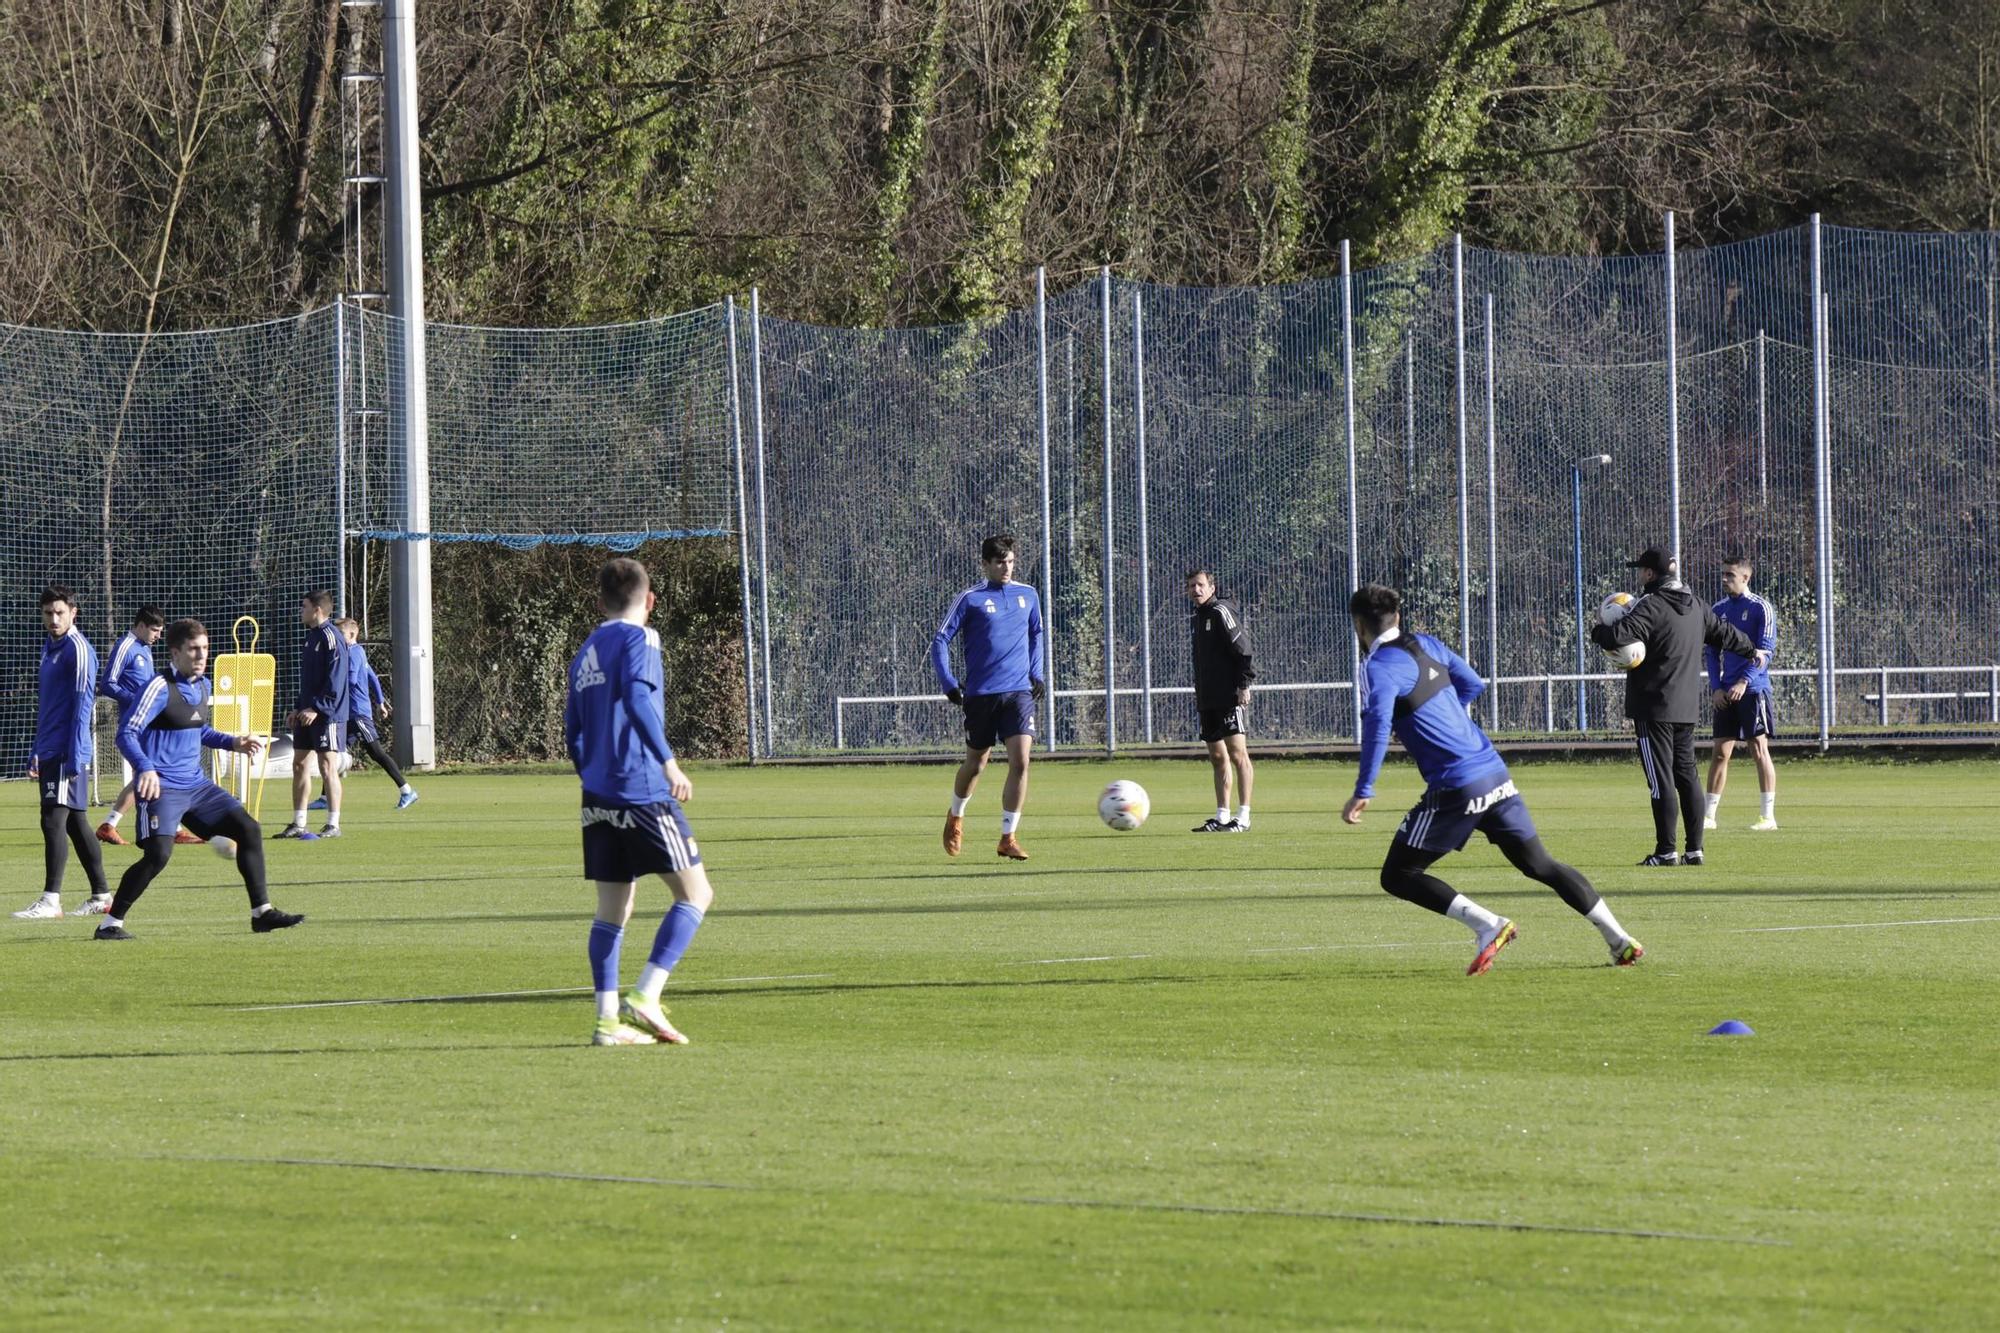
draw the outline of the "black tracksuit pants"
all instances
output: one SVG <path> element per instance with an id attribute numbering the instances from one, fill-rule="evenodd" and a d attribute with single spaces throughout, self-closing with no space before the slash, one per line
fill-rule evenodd
<path id="1" fill-rule="evenodd" d="M 1675 828 L 1677 814 L 1685 826 L 1685 850 L 1702 851 L 1705 806 L 1694 746 L 1694 724 L 1635 720 L 1639 757 L 1647 780 L 1656 834 L 1656 854 L 1672 854 L 1676 851 Z"/>

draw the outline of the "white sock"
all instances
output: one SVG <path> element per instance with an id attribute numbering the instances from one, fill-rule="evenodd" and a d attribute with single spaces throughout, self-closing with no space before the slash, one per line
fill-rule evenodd
<path id="1" fill-rule="evenodd" d="M 401 794 L 411 794 L 413 790 L 412 786 L 408 782 L 404 782 L 399 789 Z"/>
<path id="2" fill-rule="evenodd" d="M 1628 937 L 1606 903 L 1602 899 L 1586 914 L 1588 919 L 1600 932 L 1607 944 L 1615 948 Z"/>
<path id="3" fill-rule="evenodd" d="M 338 828 L 340 820 L 339 811 L 329 810 L 328 814 L 326 827 L 331 828 Z"/>
<path id="4" fill-rule="evenodd" d="M 122 928 L 124 923 L 122 918 L 113 916 L 107 914 L 102 924 L 106 927 L 115 928 Z"/>
<path id="5" fill-rule="evenodd" d="M 1477 935 L 1491 934 L 1499 928 L 1501 918 L 1459 893 L 1454 898 L 1445 913 L 1448 917 L 1465 925 Z"/>
<path id="6" fill-rule="evenodd" d="M 272 910 L 272 904 L 267 903 L 254 907 L 252 911 L 253 919 L 262 915 Z"/>
<path id="7" fill-rule="evenodd" d="M 1244 804 L 1239 807 L 1236 819 L 1238 824 L 1248 827 L 1251 821 L 1251 808 L 1248 804 Z"/>
<path id="8" fill-rule="evenodd" d="M 657 1002 L 669 975 L 668 971 L 649 962 L 643 966 L 637 985 L 638 994 L 647 1002 Z"/>
<path id="9" fill-rule="evenodd" d="M 1017 831 L 1022 815 L 1022 811 L 1003 811 L 1001 826 L 1002 836 L 1012 835 Z"/>
<path id="10" fill-rule="evenodd" d="M 293 821 L 294 825 L 302 827 L 307 823 L 309 811 L 303 808 L 295 809 L 294 819 Z"/>
<path id="11" fill-rule="evenodd" d="M 1227 805 L 1218 806 L 1214 817 L 1216 822 L 1225 824 L 1230 822 L 1230 813 Z"/>
<path id="12" fill-rule="evenodd" d="M 970 799 L 970 795 L 963 797 L 954 796 L 951 801 L 950 814 L 954 816 L 963 816 Z"/>
<path id="13" fill-rule="evenodd" d="M 1775 791 L 1761 793 L 1761 802 L 1762 818 L 1769 820 L 1775 820 Z"/>
<path id="14" fill-rule="evenodd" d="M 109 826 L 115 828 L 121 820 L 123 816 L 121 812 L 113 810 L 107 816 L 104 822 Z"/>
<path id="15" fill-rule="evenodd" d="M 619 1011 L 619 992 L 615 990 L 596 992 L 597 1015 L 600 1020 L 616 1019 Z"/>
<path id="16" fill-rule="evenodd" d="M 1712 820 L 1716 816 L 1721 798 L 1721 793 L 1708 793 L 1705 798 L 1706 804 L 1706 817 Z"/>

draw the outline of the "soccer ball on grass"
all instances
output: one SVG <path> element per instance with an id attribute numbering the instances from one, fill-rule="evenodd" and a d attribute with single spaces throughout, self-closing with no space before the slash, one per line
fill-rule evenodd
<path id="1" fill-rule="evenodd" d="M 1105 788 L 1098 801 L 1098 812 L 1104 823 L 1114 830 L 1128 831 L 1138 829 L 1147 819 L 1150 809 L 1150 801 L 1147 793 L 1138 783 L 1127 780 L 1119 780 L 1111 783 Z"/>
<path id="2" fill-rule="evenodd" d="M 235 841 L 226 837 L 217 836 L 209 839 L 208 844 L 211 850 L 219 857 L 226 859 L 235 859 L 238 849 Z"/>

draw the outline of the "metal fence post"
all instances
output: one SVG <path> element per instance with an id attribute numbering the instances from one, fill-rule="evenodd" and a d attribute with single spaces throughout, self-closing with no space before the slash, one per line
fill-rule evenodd
<path id="1" fill-rule="evenodd" d="M 1458 644 L 1461 652 L 1471 652 L 1469 525 L 1467 393 L 1466 380 L 1463 237 L 1455 233 L 1453 237 L 1453 274 L 1458 510 L 1459 572 L 1459 625 Z"/>
<path id="2" fill-rule="evenodd" d="M 1667 415 L 1671 560 L 1681 559 L 1681 483 L 1678 405 L 1678 385 L 1675 216 L 1671 210 L 1665 213 L 1665 259 Z"/>
<path id="3" fill-rule="evenodd" d="M 748 541 L 748 517 L 743 442 L 736 309 L 732 294 L 725 299 L 728 368 L 729 376 L 726 398 L 734 460 L 738 531 L 746 714 L 746 735 L 749 761 L 754 765 L 760 753 L 757 722 L 755 643 L 751 620 L 752 610 Z"/>
<path id="4" fill-rule="evenodd" d="M 762 680 L 764 699 L 765 755 L 775 755 L 775 742 L 771 653 L 768 555 L 768 513 L 766 495 L 766 448 L 761 371 L 761 315 L 759 290 L 753 286 L 751 293 L 751 343 L 754 439 L 757 455 L 758 553 L 762 667 Z"/>
<path id="5" fill-rule="evenodd" d="M 1148 745 L 1154 741 L 1153 720 L 1150 619 L 1150 565 L 1147 496 L 1148 482 L 1144 385 L 1145 373 L 1142 292 L 1135 290 L 1133 296 L 1134 382 L 1139 581 L 1141 628 L 1141 689 L 1143 736 Z"/>
<path id="6" fill-rule="evenodd" d="M 1814 370 L 1813 425 L 1815 451 L 1815 609 L 1818 650 L 1818 735 L 1821 751 L 1828 749 L 1830 736 L 1831 661 L 1828 646 L 1830 583 L 1828 567 L 1827 494 L 1829 488 L 1826 413 L 1828 364 L 1821 295 L 1822 277 L 1822 241 L 1820 215 L 1814 213 L 1809 222 L 1810 275 L 1809 308 Z"/>
<path id="7" fill-rule="evenodd" d="M 1343 400 L 1346 455 L 1346 493 L 1348 534 L 1347 591 L 1350 596 L 1360 586 L 1359 557 L 1356 415 L 1353 381 L 1354 361 L 1352 307 L 1353 285 L 1350 241 L 1341 240 Z M 1354 706 L 1354 737 L 1359 742 L 1361 730 L 1361 662 L 1358 636 L 1349 635 L 1351 695 Z M 1345 609 L 1344 602 L 1336 608 L 1335 625 L 1339 624 Z"/>
<path id="8" fill-rule="evenodd" d="M 1768 506 L 1767 442 L 1766 332 L 1760 327 L 1756 338 L 1757 394 L 1757 416 L 1756 429 L 1758 474 L 1761 505 Z"/>
<path id="9" fill-rule="evenodd" d="M 1830 295 L 1822 289 L 1819 298 L 1821 340 L 1823 351 L 1824 373 L 1821 407 L 1824 440 L 1822 452 L 1825 481 L 1821 527 L 1823 534 L 1825 594 L 1824 603 L 1825 660 L 1828 685 L 1826 696 L 1826 731 L 1829 739 L 1838 722 L 1839 670 L 1837 642 L 1837 604 L 1835 598 L 1835 551 L 1833 509 L 1835 480 L 1832 468 L 1832 407 Z"/>
<path id="10" fill-rule="evenodd" d="M 336 603 L 343 618 L 348 615 L 346 547 L 347 531 L 347 445 L 345 295 L 336 300 L 334 311 L 334 342 L 335 490 L 336 494 L 335 519 L 336 567 L 335 586 Z"/>
<path id="11" fill-rule="evenodd" d="M 1114 492 L 1112 417 L 1111 322 L 1111 271 L 1107 264 L 1100 270 L 1100 288 L 1104 494 L 1104 579 L 1105 741 L 1107 755 L 1116 753 L 1115 663 Z"/>
<path id="12" fill-rule="evenodd" d="M 1035 297 L 1038 376 L 1037 380 L 1042 530 L 1042 574 L 1043 674 L 1047 715 L 1046 745 L 1051 751 L 1057 747 L 1056 686 L 1053 670 L 1053 547 L 1051 531 L 1051 485 L 1046 283 L 1046 268 L 1038 267 L 1035 274 Z"/>
<path id="13" fill-rule="evenodd" d="M 1497 563 L 1497 451 L 1495 417 L 1496 411 L 1495 297 L 1489 292 L 1485 299 L 1485 387 L 1486 397 L 1485 434 L 1488 501 L 1487 617 L 1488 643 L 1488 679 L 1497 682 L 1489 687 L 1486 715 L 1493 726 L 1499 723 L 1498 679 L 1501 675 L 1499 635 Z"/>

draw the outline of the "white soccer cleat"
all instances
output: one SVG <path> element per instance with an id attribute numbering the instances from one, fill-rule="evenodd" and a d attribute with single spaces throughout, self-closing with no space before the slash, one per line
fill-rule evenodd
<path id="1" fill-rule="evenodd" d="M 1761 818 L 1750 827 L 1751 831 L 1775 831 L 1779 826 L 1775 818 Z"/>
<path id="2" fill-rule="evenodd" d="M 45 894 L 40 896 L 25 909 L 11 913 L 15 919 L 30 920 L 60 919 L 64 916 L 59 897 Z"/>
<path id="3" fill-rule="evenodd" d="M 1717 821 L 1713 816 L 1704 817 L 1702 828 L 1706 831 L 1716 831 L 1718 827 Z"/>
<path id="4" fill-rule="evenodd" d="M 667 1019 L 665 1007 L 657 1001 L 647 1001 L 635 991 L 622 998 L 619 1017 L 623 1024 L 645 1033 L 649 1040 L 662 1044 L 688 1044 L 688 1038 L 672 1026 Z"/>
<path id="5" fill-rule="evenodd" d="M 110 895 L 89 897 L 83 905 L 68 915 L 72 917 L 85 917 L 107 915 L 113 899 Z"/>

